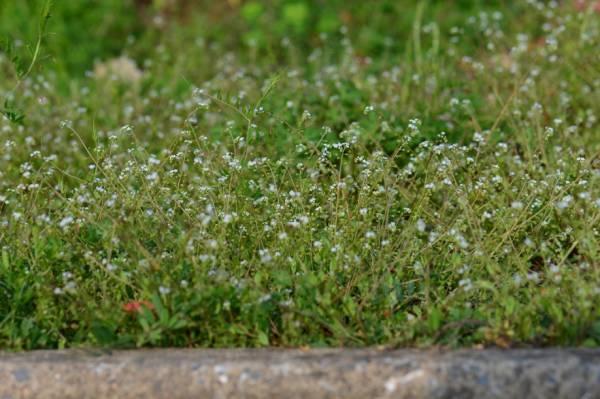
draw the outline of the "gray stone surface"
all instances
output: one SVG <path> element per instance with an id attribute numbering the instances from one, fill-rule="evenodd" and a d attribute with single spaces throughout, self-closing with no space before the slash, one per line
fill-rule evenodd
<path id="1" fill-rule="evenodd" d="M 107 351 L 94 350 L 46 351 L 0 354 L 0 399 L 37 398 L 146 398 L 342 398 L 346 399 L 361 398 L 540 398 L 574 398 L 587 399 L 600 398 L 600 351 L 579 349 L 520 350 L 400 351 L 357 350 L 165 350 Z"/>

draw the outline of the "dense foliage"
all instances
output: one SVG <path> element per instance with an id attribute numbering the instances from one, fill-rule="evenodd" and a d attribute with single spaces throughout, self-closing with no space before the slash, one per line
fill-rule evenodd
<path id="1" fill-rule="evenodd" d="M 5 39 L 0 59 L 0 348 L 22 349 L 80 346 L 259 346 L 600 345 L 600 14 L 570 2 L 408 1 L 225 1 L 219 2 L 61 1 L 44 10 L 44 1 L 1 1 L 0 34 Z"/>

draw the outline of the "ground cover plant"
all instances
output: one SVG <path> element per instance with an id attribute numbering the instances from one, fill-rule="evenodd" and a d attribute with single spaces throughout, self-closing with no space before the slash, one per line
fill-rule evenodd
<path id="1" fill-rule="evenodd" d="M 12 349 L 106 346 L 256 347 L 261 346 L 455 346 L 600 345 L 600 50 L 600 17 L 593 2 L 549 1 L 225 1 L 221 2 L 125 1 L 50 2 L 6 0 L 0 3 L 0 99 L 0 347 Z"/>

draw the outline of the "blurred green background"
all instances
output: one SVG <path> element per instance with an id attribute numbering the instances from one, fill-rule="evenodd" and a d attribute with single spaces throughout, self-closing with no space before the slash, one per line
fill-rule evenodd
<path id="1" fill-rule="evenodd" d="M 486 10 L 500 10 L 506 15 L 517 15 L 525 3 L 488 0 L 433 0 L 427 1 L 405 0 L 303 0 L 261 1 L 223 0 L 219 1 L 167 0 L 90 0 L 64 1 L 53 1 L 49 23 L 45 34 L 41 66 L 72 75 L 79 75 L 93 67 L 95 61 L 119 55 L 125 51 L 140 62 L 159 44 L 178 49 L 182 55 L 200 40 L 224 50 L 236 51 L 236 55 L 247 55 L 270 57 L 274 63 L 285 63 L 283 48 L 290 42 L 300 51 L 299 55 L 308 54 L 325 36 L 331 39 L 341 38 L 340 29 L 344 28 L 359 54 L 374 57 L 403 53 L 417 18 L 427 21 L 436 21 L 435 28 L 443 32 L 464 21 L 464 16 Z M 23 65 L 31 58 L 39 29 L 40 13 L 46 0 L 1 0 L 0 5 L 0 34 L 4 50 L 11 46 Z"/>

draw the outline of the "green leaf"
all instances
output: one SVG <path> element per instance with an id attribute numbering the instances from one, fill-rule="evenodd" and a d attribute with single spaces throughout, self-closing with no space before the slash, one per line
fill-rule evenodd
<path id="1" fill-rule="evenodd" d="M 138 319 L 140 324 L 145 332 L 150 330 L 150 325 L 147 319 L 148 318 L 143 317 L 139 317 Z"/>
<path id="2" fill-rule="evenodd" d="M 340 23 L 336 15 L 332 13 L 328 13 L 321 16 L 318 23 L 317 27 L 320 32 L 328 33 L 335 32 L 339 27 Z"/>
<path id="3" fill-rule="evenodd" d="M 264 346 L 268 346 L 269 344 L 269 339 L 268 335 L 264 332 L 263 331 L 259 331 L 258 336 L 258 341 L 260 345 Z"/>
<path id="4" fill-rule="evenodd" d="M 185 320 L 177 318 L 178 317 L 174 317 L 170 320 L 169 325 L 170 329 L 174 330 L 184 328 L 187 326 L 187 322 Z"/>
<path id="5" fill-rule="evenodd" d="M 94 321 L 91 327 L 91 331 L 97 341 L 101 345 L 108 345 L 116 341 L 117 338 L 114 332 L 114 328 L 100 321 Z"/>
<path id="6" fill-rule="evenodd" d="M 442 322 L 443 316 L 443 314 L 441 310 L 437 308 L 433 308 L 429 313 L 428 322 L 429 329 L 433 332 L 438 330 L 440 327 Z"/>
<path id="7" fill-rule="evenodd" d="M 154 306 L 159 318 L 160 322 L 160 324 L 164 325 L 168 325 L 169 319 L 169 313 L 168 311 L 163 304 L 161 299 L 158 294 L 154 294 L 152 298 L 152 303 Z"/>
<path id="8" fill-rule="evenodd" d="M 292 26 L 298 30 L 302 30 L 305 26 L 307 22 L 309 15 L 309 9 L 305 3 L 292 3 L 284 6 L 283 11 L 283 19 L 285 23 Z"/>
<path id="9" fill-rule="evenodd" d="M 260 18 L 263 13 L 264 9 L 263 5 L 256 1 L 252 1 L 245 4 L 241 9 L 241 14 L 244 19 L 248 22 L 254 22 Z"/>
<path id="10" fill-rule="evenodd" d="M 25 116 L 23 112 L 15 108 L 7 99 L 4 104 L 4 108 L 0 109 L 0 113 L 4 115 L 10 122 L 15 123 L 20 125 L 24 125 Z"/>
<path id="11" fill-rule="evenodd" d="M 3 247 L 2 252 L 2 265 L 5 270 L 8 271 L 10 266 L 9 257 L 8 252 Z"/>

